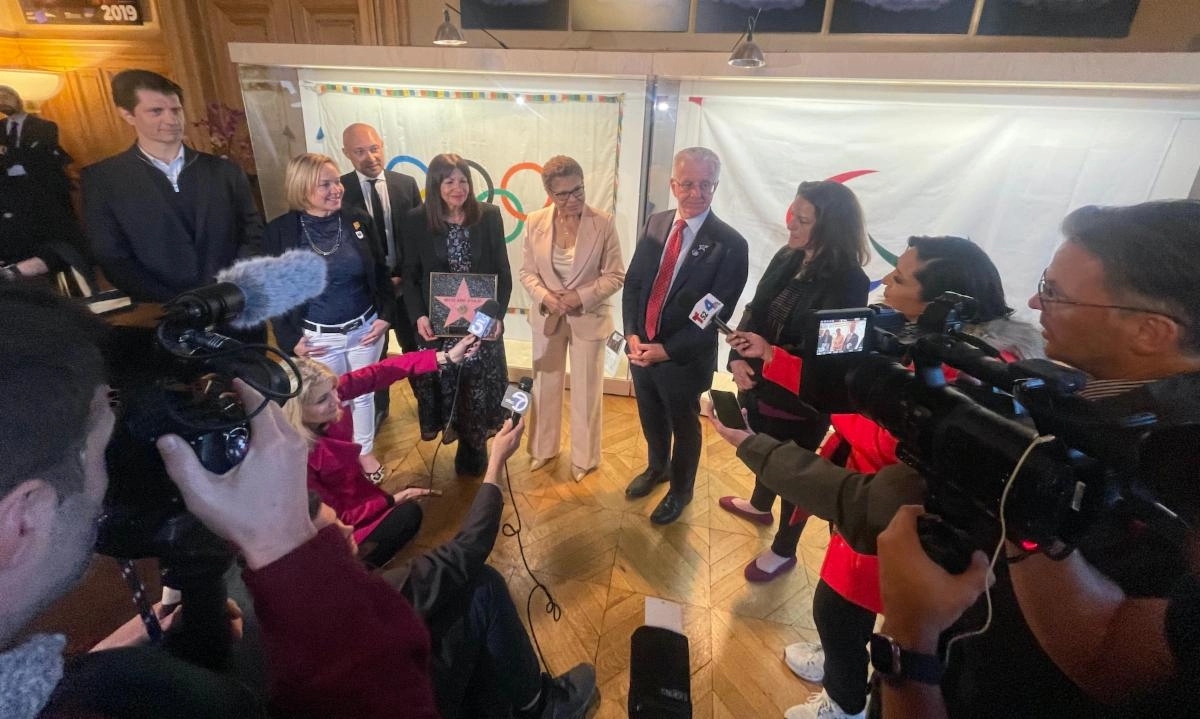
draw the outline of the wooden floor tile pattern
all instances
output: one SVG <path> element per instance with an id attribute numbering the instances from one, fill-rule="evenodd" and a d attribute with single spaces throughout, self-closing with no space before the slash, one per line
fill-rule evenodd
<path id="1" fill-rule="evenodd" d="M 629 480 L 645 468 L 646 448 L 633 398 L 605 396 L 601 465 L 577 483 L 571 476 L 569 432 L 564 429 L 559 457 L 536 472 L 530 471 L 530 457 L 522 448 L 507 465 L 521 523 L 525 560 L 563 608 L 562 621 L 555 622 L 545 612 L 546 597 L 538 592 L 532 603 L 532 623 L 551 672 L 559 673 L 582 661 L 595 664 L 603 699 L 598 717 L 626 717 L 630 635 L 643 622 L 645 597 L 656 596 L 681 603 L 691 654 L 693 712 L 696 719 L 780 717 L 785 709 L 820 689 L 793 676 L 781 659 L 786 643 L 816 640 L 811 618 L 811 596 L 828 536 L 827 524 L 811 519 L 802 535 L 797 569 L 767 585 L 749 585 L 741 575 L 746 564 L 770 544 L 775 528 L 751 524 L 717 508 L 717 499 L 726 495 L 749 497 L 754 479 L 730 447 L 704 424 L 704 445 L 693 500 L 676 524 L 654 527 L 647 518 L 667 489 L 664 484 L 645 498 L 630 501 L 623 494 Z M 391 416 L 377 435 L 376 451 L 389 472 L 383 488 L 393 492 L 413 483 L 443 490 L 443 496 L 423 501 L 425 516 L 420 535 L 393 561 L 401 561 L 453 537 L 479 486 L 478 478 L 457 478 L 453 466 L 455 446 L 420 440 L 413 397 L 407 383 L 393 385 Z M 524 568 L 516 537 L 499 536 L 489 562 L 504 574 L 522 620 L 528 624 L 527 598 L 534 583 Z M 506 485 L 505 522 L 517 523 L 513 503 Z"/>

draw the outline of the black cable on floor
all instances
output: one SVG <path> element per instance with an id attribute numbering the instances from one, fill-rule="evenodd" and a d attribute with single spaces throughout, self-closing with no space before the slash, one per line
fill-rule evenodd
<path id="1" fill-rule="evenodd" d="M 516 527 L 506 521 L 502 526 L 501 530 L 505 537 L 516 537 L 521 559 L 527 573 L 534 583 L 527 598 L 526 615 L 530 633 L 532 638 L 540 661 L 545 671 L 552 676 L 554 675 L 546 661 L 537 638 L 532 615 L 532 603 L 535 593 L 540 589 L 546 596 L 547 600 L 545 612 L 553 617 L 553 621 L 557 622 L 561 620 L 563 612 L 562 608 L 551 595 L 549 588 L 536 577 L 528 562 L 520 535 L 523 525 L 511 483 L 511 477 L 509 473 L 506 460 L 504 467 L 505 479 L 517 522 Z"/>

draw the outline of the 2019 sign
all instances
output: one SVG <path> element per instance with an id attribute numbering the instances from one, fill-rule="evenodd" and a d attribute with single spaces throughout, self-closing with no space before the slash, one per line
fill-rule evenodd
<path id="1" fill-rule="evenodd" d="M 21 5 L 26 22 L 32 24 L 80 24 L 121 25 L 141 25 L 144 21 L 140 0 L 106 0 L 102 3 L 95 0 L 21 0 Z"/>

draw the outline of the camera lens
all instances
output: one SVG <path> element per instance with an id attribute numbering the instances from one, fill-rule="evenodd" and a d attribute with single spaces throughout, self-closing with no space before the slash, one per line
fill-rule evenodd
<path id="1" fill-rule="evenodd" d="M 248 450 L 249 442 L 249 435 L 248 428 L 239 426 L 232 429 L 224 433 L 224 438 L 225 458 L 230 466 L 238 464 L 245 456 Z"/>

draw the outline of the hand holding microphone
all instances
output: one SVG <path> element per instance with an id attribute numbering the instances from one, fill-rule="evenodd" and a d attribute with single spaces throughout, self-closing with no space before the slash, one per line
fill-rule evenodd
<path id="1" fill-rule="evenodd" d="M 468 334 L 457 342 L 446 354 L 450 362 L 456 365 L 461 365 L 466 359 L 475 356 L 479 348 L 480 338 L 473 334 Z"/>
<path id="2" fill-rule="evenodd" d="M 760 335 L 746 331 L 734 331 L 727 336 L 727 341 L 733 349 L 737 351 L 743 358 L 760 358 L 769 363 L 773 358 L 773 346 Z"/>
<path id="3" fill-rule="evenodd" d="M 502 330 L 501 308 L 496 300 L 489 299 L 476 309 L 471 323 L 468 328 L 468 332 L 482 340 L 493 341 L 498 338 Z"/>

